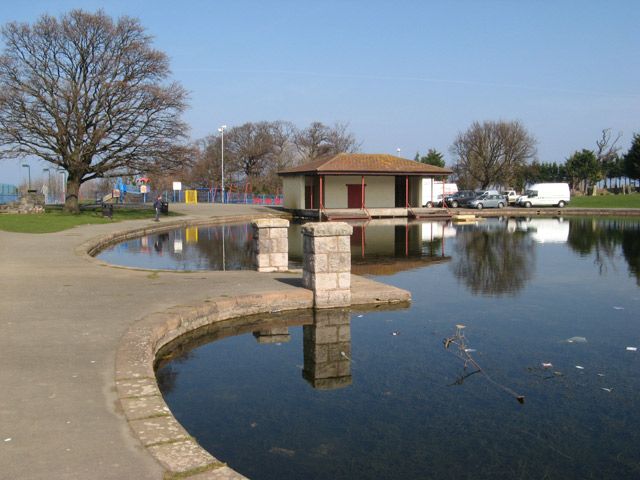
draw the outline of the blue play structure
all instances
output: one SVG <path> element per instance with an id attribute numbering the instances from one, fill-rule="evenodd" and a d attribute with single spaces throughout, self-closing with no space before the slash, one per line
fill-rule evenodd
<path id="1" fill-rule="evenodd" d="M 118 192 L 114 195 L 114 199 L 119 203 L 135 203 L 146 202 L 150 190 L 147 183 L 148 180 L 140 181 L 144 179 L 136 179 L 134 184 L 125 183 L 121 177 L 118 177 L 114 186 L 114 193 Z"/>

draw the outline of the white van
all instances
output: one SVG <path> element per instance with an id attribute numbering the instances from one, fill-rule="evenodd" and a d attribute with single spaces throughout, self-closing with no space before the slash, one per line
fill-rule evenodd
<path id="1" fill-rule="evenodd" d="M 422 180 L 422 205 L 426 207 L 441 206 L 443 192 L 445 196 L 447 196 L 457 192 L 458 190 L 457 184 L 453 183 L 444 183 L 441 181 L 436 181 L 431 178 Z"/>
<path id="2" fill-rule="evenodd" d="M 524 195 L 520 196 L 517 201 L 517 205 L 522 207 L 543 206 L 556 206 L 561 208 L 570 202 L 570 192 L 568 183 L 539 183 L 531 185 L 526 191 Z"/>

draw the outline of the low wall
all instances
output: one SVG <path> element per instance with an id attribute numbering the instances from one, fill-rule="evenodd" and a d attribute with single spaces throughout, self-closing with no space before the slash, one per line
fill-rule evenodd
<path id="1" fill-rule="evenodd" d="M 303 309 L 310 309 L 314 306 L 313 291 L 302 288 L 291 291 L 277 291 L 239 296 L 234 298 L 223 298 L 196 305 L 177 306 L 164 312 L 152 314 L 135 323 L 123 337 L 116 356 L 116 389 L 125 416 L 134 434 L 141 443 L 166 471 L 165 479 L 189 478 L 209 471 L 210 476 L 204 477 L 198 476 L 198 480 L 209 479 L 245 479 L 201 447 L 176 420 L 164 401 L 156 380 L 154 367 L 157 353 L 167 344 L 188 333 L 234 318 L 247 317 L 247 322 L 253 322 L 251 315 L 272 313 Z M 407 306 L 410 299 L 409 292 L 366 279 L 360 279 L 355 282 L 358 292 L 353 296 L 364 305 L 379 304 L 394 304 L 399 308 Z"/>

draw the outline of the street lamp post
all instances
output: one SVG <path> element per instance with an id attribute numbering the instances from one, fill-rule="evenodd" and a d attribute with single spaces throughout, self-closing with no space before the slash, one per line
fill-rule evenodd
<path id="1" fill-rule="evenodd" d="M 43 168 L 43 172 L 47 172 L 48 174 L 47 190 L 47 194 L 45 196 L 45 203 L 47 203 L 47 198 L 49 195 L 50 190 L 51 192 L 51 173 L 50 168 Z"/>
<path id="2" fill-rule="evenodd" d="M 224 130 L 228 127 L 225 125 L 223 125 L 217 129 L 221 135 L 221 195 L 222 203 L 225 203 L 224 184 Z"/>
<path id="3" fill-rule="evenodd" d="M 61 169 L 57 171 L 61 174 L 62 178 L 62 204 L 64 205 L 66 201 L 66 193 L 65 170 Z"/>
<path id="4" fill-rule="evenodd" d="M 28 164 L 22 164 L 22 167 L 24 167 L 28 169 L 28 190 L 31 190 L 31 182 L 30 165 Z"/>

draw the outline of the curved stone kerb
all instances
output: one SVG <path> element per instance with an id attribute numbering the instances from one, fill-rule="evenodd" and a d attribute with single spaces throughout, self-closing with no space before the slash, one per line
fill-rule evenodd
<path id="1" fill-rule="evenodd" d="M 179 228 L 212 226 L 224 224 L 237 224 L 251 221 L 258 218 L 261 219 L 265 218 L 265 214 L 251 214 L 222 217 L 194 218 L 186 218 L 168 221 L 160 224 L 152 223 L 132 229 L 126 229 L 98 236 L 89 240 L 77 247 L 76 253 L 95 260 L 95 256 L 101 251 L 110 246 L 123 241 L 151 234 L 166 232 Z M 273 221 L 290 217 L 286 215 L 281 216 L 274 216 Z"/>
<path id="2" fill-rule="evenodd" d="M 164 311 L 149 315 L 134 324 L 123 337 L 116 355 L 116 388 L 122 410 L 134 435 L 147 450 L 166 470 L 165 478 L 187 478 L 197 475 L 199 479 L 206 472 L 206 478 L 235 480 L 246 478 L 228 467 L 205 450 L 192 438 L 173 416 L 162 396 L 156 380 L 154 368 L 157 352 L 165 345 L 180 336 L 204 326 L 228 319 L 264 313 L 311 308 L 313 304 L 313 293 L 305 288 L 288 291 L 275 291 L 228 298 L 211 299 L 201 304 L 177 306 Z"/>

